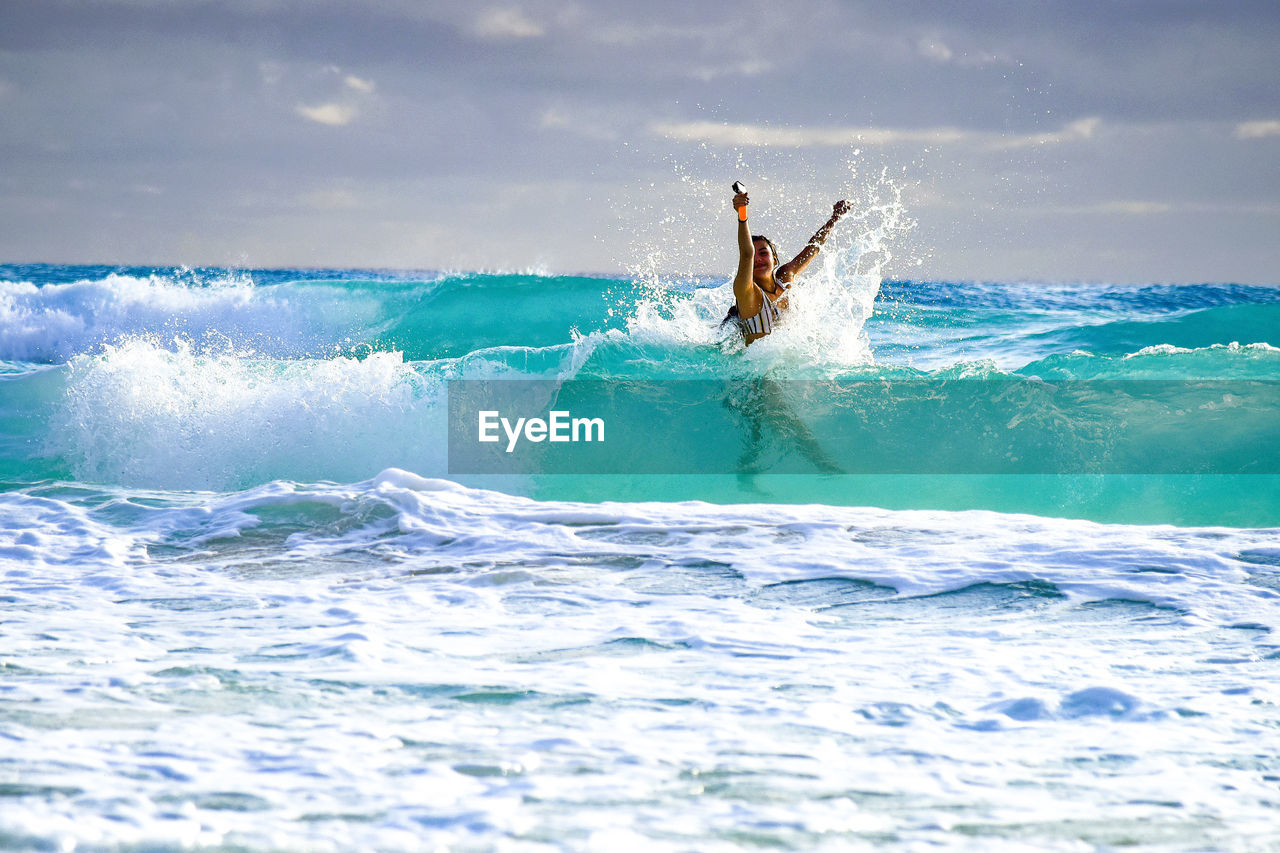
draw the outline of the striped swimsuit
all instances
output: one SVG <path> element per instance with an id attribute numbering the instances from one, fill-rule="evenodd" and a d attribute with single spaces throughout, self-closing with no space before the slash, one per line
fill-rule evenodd
<path id="1" fill-rule="evenodd" d="M 739 323 L 745 335 L 769 335 L 781 317 L 781 312 L 758 285 L 755 286 L 760 290 L 763 303 L 759 312 L 755 315 L 746 319 L 739 318 Z"/>

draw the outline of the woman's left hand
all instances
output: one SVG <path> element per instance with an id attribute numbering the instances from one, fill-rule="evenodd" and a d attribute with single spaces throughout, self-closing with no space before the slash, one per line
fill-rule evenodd
<path id="1" fill-rule="evenodd" d="M 851 209 L 852 205 L 846 200 L 840 200 L 833 205 L 833 216 L 840 217 L 848 213 Z"/>

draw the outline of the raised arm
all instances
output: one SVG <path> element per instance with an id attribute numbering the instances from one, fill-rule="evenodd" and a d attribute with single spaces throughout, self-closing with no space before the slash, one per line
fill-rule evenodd
<path id="1" fill-rule="evenodd" d="M 737 224 L 737 239 L 739 251 L 739 258 L 733 284 L 736 302 L 741 316 L 746 317 L 754 316 L 760 309 L 760 295 L 753 281 L 754 246 L 746 216 L 746 210 L 749 200 L 747 193 L 740 193 L 734 195 L 733 208 L 740 211 Z"/>
<path id="2" fill-rule="evenodd" d="M 781 283 L 788 283 L 803 271 L 818 253 L 833 228 L 840 219 L 844 215 L 852 208 L 848 201 L 842 200 L 834 204 L 832 215 L 825 224 L 818 229 L 803 250 L 789 262 L 780 266 L 775 272 L 775 280 Z"/>

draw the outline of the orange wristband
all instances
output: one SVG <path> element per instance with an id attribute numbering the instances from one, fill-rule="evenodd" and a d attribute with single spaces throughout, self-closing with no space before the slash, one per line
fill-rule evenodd
<path id="1" fill-rule="evenodd" d="M 738 220 L 742 222 L 746 222 L 748 217 L 747 210 L 747 206 L 744 205 L 737 208 L 738 214 Z"/>

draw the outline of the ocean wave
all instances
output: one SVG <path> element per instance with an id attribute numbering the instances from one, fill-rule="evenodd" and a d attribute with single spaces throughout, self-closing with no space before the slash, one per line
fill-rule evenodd
<path id="1" fill-rule="evenodd" d="M 1001 304 L 1031 298 L 1029 287 L 997 286 L 949 312 L 931 303 L 984 292 L 976 285 L 925 285 L 913 305 L 857 268 L 856 253 L 833 252 L 792 289 L 793 309 L 776 333 L 746 349 L 733 325 L 720 325 L 732 296 L 728 283 L 705 280 L 640 281 L 586 276 L 463 274 L 376 275 L 352 272 L 109 271 L 78 279 L 55 267 L 41 284 L 10 281 L 0 289 L 0 344 L 12 350 L 0 362 L 0 477 L 20 481 L 68 477 L 132 487 L 229 489 L 278 480 L 356 480 L 393 465 L 436 477 L 449 474 L 446 384 L 453 379 L 615 383 L 621 400 L 635 383 L 699 382 L 723 385 L 719 399 L 627 403 L 625 422 L 663 428 L 613 436 L 614 475 L 595 482 L 583 471 L 565 481 L 550 468 L 521 469 L 519 489 L 528 494 L 628 494 L 655 500 L 778 498 L 777 477 L 826 477 L 795 491 L 795 499 L 957 509 L 976 506 L 1103 519 L 1255 522 L 1273 517 L 1274 487 L 1259 467 L 1252 509 L 1223 497 L 1274 439 L 1256 387 L 1205 389 L 1198 381 L 1265 382 L 1276 377 L 1278 348 L 1268 339 L 1280 315 L 1268 291 L 1230 286 L 1104 290 L 1103 304 L 1136 300 L 1145 307 L 1108 314 L 1081 288 L 1058 288 L 1034 311 Z M 1032 379 L 1064 388 L 1058 395 L 1027 393 L 1014 412 L 1004 400 L 978 400 L 942 413 L 925 411 L 911 387 L 991 383 L 1027 390 Z M 1139 394 L 1067 394 L 1069 383 L 1159 380 Z M 1201 469 L 1144 468 L 1144 443 L 1165 460 L 1199 459 L 1204 446 L 1221 452 Z M 671 457 L 670 472 L 710 477 L 627 482 L 633 466 Z M 997 446 L 983 436 L 1009 441 L 1014 468 L 973 464 L 979 447 Z M 734 407 L 734 387 L 774 382 L 784 393 Z M 1181 491 L 1170 480 L 1122 480 L 1180 474 L 1216 476 Z M 999 477 L 1058 477 L 1048 487 Z M 1127 449 L 1117 450 L 1116 422 L 1130 430 Z M 1121 476 L 1108 487 L 1070 478 Z"/>
<path id="2" fill-rule="evenodd" d="M 497 347 L 470 352 L 462 358 L 410 363 L 401 352 L 371 352 L 361 357 L 339 355 L 324 359 L 272 359 L 227 349 L 216 351 L 177 341 L 166 347 L 142 337 L 106 346 L 100 354 L 75 356 L 66 366 L 39 371 L 0 385 L 0 413 L 25 413 L 27 430 L 12 432 L 11 464 L 39 465 L 45 471 L 70 471 L 76 478 L 92 482 L 174 489 L 230 489 L 281 478 L 300 480 L 352 480 L 394 464 L 443 475 L 447 469 L 445 416 L 448 380 L 571 380 L 605 338 L 597 333 L 554 347 Z"/>
<path id="3" fill-rule="evenodd" d="M 0 546 L 5 554 L 30 553 L 39 559 L 49 583 L 82 582 L 83 566 L 95 566 L 105 579 L 147 549 L 151 561 L 204 561 L 222 566 L 255 565 L 267 554 L 276 566 L 320 564 L 358 554 L 365 572 L 487 576 L 514 566 L 527 573 L 557 575 L 572 566 L 606 567 L 635 576 L 635 583 L 658 583 L 646 567 L 662 566 L 663 591 L 705 595 L 713 568 L 731 566 L 740 593 L 759 606 L 775 607 L 784 601 L 838 618 L 844 607 L 916 602 L 945 609 L 949 602 L 928 597 L 966 594 L 952 605 L 972 610 L 982 589 L 1085 602 L 1140 601 L 1179 612 L 1182 618 L 1224 624 L 1247 622 L 1277 626 L 1274 590 L 1250 580 L 1263 566 L 1249 555 L 1270 546 L 1274 531 L 1122 526 L 979 511 L 954 512 L 823 506 L 540 500 L 476 488 L 391 467 L 364 481 L 345 484 L 278 481 L 219 495 L 82 488 L 72 495 L 47 486 L 0 496 Z M 1009 594 L 988 603 L 1007 612 Z M 867 585 L 852 597 L 849 582 Z M 791 559 L 802 546 L 805 559 Z"/>
<path id="4" fill-rule="evenodd" d="M 458 357 L 478 349 L 500 346 L 550 346 L 567 342 L 573 329 L 589 332 L 607 328 L 614 313 L 617 327 L 628 308 L 606 302 L 607 290 L 618 287 L 614 279 L 533 275 L 456 274 L 426 279 L 372 280 L 315 276 L 296 281 L 277 274 L 269 284 L 255 283 L 252 275 L 198 276 L 171 270 L 144 275 L 109 273 L 101 278 L 38 285 L 27 281 L 0 281 L 0 360 L 53 364 L 130 339 L 146 337 L 162 345 L 183 344 L 206 350 L 233 348 L 275 358 L 309 358 L 382 350 L 400 350 L 413 360 Z"/>
<path id="5" fill-rule="evenodd" d="M 172 350 L 134 339 L 97 356 L 79 356 L 69 364 L 65 392 L 51 416 L 50 445 L 68 461 L 79 480 L 147 487 L 224 490 L 285 477 L 300 479 L 351 479 L 398 461 L 427 470 L 443 470 L 445 457 L 438 438 L 443 434 L 443 387 L 440 379 L 414 370 L 399 353 L 374 353 L 365 358 L 278 361 L 247 358 L 228 353 L 208 356 L 180 343 Z"/>
<path id="6" fill-rule="evenodd" d="M 391 466 L 475 484 L 491 481 L 534 498 L 585 495 L 643 500 L 784 501 L 957 509 L 976 508 L 1132 522 L 1264 524 L 1280 516 L 1280 477 L 1268 474 L 1275 437 L 1271 386 L 1254 382 L 1038 380 L 1003 371 L 992 363 L 969 363 L 930 373 L 899 366 L 865 366 L 857 379 L 789 381 L 754 378 L 593 378 L 594 364 L 643 355 L 619 332 L 585 336 L 555 348 L 497 348 L 433 362 L 409 362 L 399 353 L 278 360 L 165 348 L 141 339 L 0 383 L 0 414 L 10 427 L 0 443 L 0 475 L 18 481 L 65 477 L 132 488 L 228 490 L 271 481 L 354 481 Z M 550 400 L 581 413 L 608 415 L 609 440 L 594 457 L 524 457 L 499 469 L 472 466 L 449 420 L 451 402 L 464 412 L 465 386 L 449 387 L 452 379 L 506 389 L 545 384 Z"/>
<path id="7" fill-rule="evenodd" d="M 1280 303 L 1280 287 L 1229 283 L 1124 285 L 1096 284 L 961 282 L 887 280 L 882 289 L 886 300 L 894 304 L 927 306 L 948 311 L 975 309 L 1017 312 L 1079 313 L 1092 312 L 1159 315 L 1237 304 Z"/>
<path id="8" fill-rule="evenodd" d="M 1083 286 L 1043 288 L 1021 285 L 992 286 L 886 283 L 868 327 L 876 359 L 911 363 L 933 369 L 956 361 L 989 359 L 1010 370 L 1047 357 L 1076 351 L 1102 355 L 1122 355 L 1164 345 L 1190 349 L 1232 344 L 1273 343 L 1280 314 L 1280 288 L 1232 285 L 1159 286 L 1123 289 Z"/>
<path id="9" fill-rule="evenodd" d="M 1028 363 L 1011 372 L 1017 375 L 1036 376 L 1047 379 L 1082 379 L 1135 380 L 1139 379 L 1186 380 L 1210 379 L 1273 380 L 1280 374 L 1280 349 L 1266 343 L 1242 344 L 1232 343 L 1193 348 L 1162 344 L 1144 347 L 1137 351 L 1117 354 L 1099 354 L 1079 350 L 1068 353 L 1051 355 Z"/>
<path id="10" fill-rule="evenodd" d="M 315 352 L 328 352 L 357 340 L 380 320 L 381 304 L 348 289 L 311 283 L 302 291 L 285 287 L 258 287 L 242 276 L 218 279 L 195 286 L 171 275 L 134 276 L 111 273 L 101 279 L 39 285 L 26 282 L 0 282 L 0 359 L 56 364 L 132 337 L 148 336 L 157 341 L 179 340 L 223 348 L 229 344 L 242 349 L 283 357 Z"/>
<path id="11" fill-rule="evenodd" d="M 1099 353 L 1129 353 L 1164 345 L 1188 349 L 1203 348 L 1218 344 L 1280 343 L 1276 333 L 1280 326 L 1280 303 L 1226 305 L 1151 319 L 1116 319 L 1088 324 L 1078 324 L 1028 335 L 1028 344 L 1046 344 L 1058 349 L 1067 348 Z"/>

